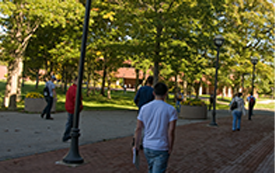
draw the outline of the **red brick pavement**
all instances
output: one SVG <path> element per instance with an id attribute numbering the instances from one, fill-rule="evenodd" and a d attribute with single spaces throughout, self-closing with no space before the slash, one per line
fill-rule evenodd
<path id="1" fill-rule="evenodd" d="M 209 121 L 181 126 L 177 127 L 176 137 L 174 150 L 170 158 L 167 170 L 168 173 L 195 172 L 267 172 L 273 172 L 274 160 L 272 156 L 274 156 L 274 116 L 262 116 L 258 115 L 253 117 L 253 121 L 248 121 L 245 116 L 242 121 L 242 126 L 241 131 L 231 132 L 231 118 L 222 118 L 217 120 L 219 127 L 208 127 Z M 97 143 L 80 146 L 80 155 L 84 158 L 85 164 L 77 167 L 71 167 L 55 164 L 56 161 L 62 160 L 62 157 L 67 153 L 68 149 L 64 149 L 5 161 L 0 162 L 0 173 L 12 173 L 16 172 L 25 173 L 45 173 L 60 173 L 64 172 L 83 173 L 108 173 L 113 172 L 117 173 L 140 172 L 147 172 L 147 166 L 143 153 L 141 153 L 140 168 L 138 172 L 131 162 L 131 153 L 130 149 L 131 137 L 116 139 Z M 268 160 L 268 165 L 262 162 Z"/>

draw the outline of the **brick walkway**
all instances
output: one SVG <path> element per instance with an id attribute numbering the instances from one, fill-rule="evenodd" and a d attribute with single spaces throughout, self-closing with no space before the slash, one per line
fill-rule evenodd
<path id="1" fill-rule="evenodd" d="M 217 120 L 219 127 L 208 127 L 209 121 L 181 126 L 177 127 L 174 150 L 170 158 L 167 171 L 169 173 L 196 172 L 232 172 L 236 173 L 241 172 L 263 172 L 265 173 L 274 172 L 274 116 L 265 116 L 255 115 L 252 121 L 248 121 L 246 116 L 243 118 L 241 131 L 231 132 L 231 118 L 222 118 Z M 126 137 L 97 143 L 80 146 L 80 155 L 84 158 L 85 164 L 77 167 L 71 167 L 55 164 L 56 161 L 62 160 L 62 157 L 66 155 L 68 149 L 64 149 L 15 159 L 0 162 L 0 172 L 5 173 L 24 172 L 29 173 L 33 172 L 38 173 L 58 173 L 65 172 L 82 173 L 86 172 L 93 173 L 104 173 L 117 172 L 121 173 L 136 172 L 147 172 L 147 167 L 143 152 L 141 155 L 140 171 L 137 171 L 131 162 L 131 152 L 130 147 L 131 137 Z"/>

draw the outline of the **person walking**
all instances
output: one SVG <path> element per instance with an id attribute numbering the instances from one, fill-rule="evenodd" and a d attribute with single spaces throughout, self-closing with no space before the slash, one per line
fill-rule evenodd
<path id="1" fill-rule="evenodd" d="M 251 120 L 251 116 L 253 115 L 253 110 L 256 100 L 255 96 L 254 98 L 252 91 L 248 97 L 247 96 L 248 106 L 248 120 Z"/>
<path id="2" fill-rule="evenodd" d="M 178 91 L 176 95 L 176 108 L 178 113 L 180 113 L 181 107 L 181 102 L 184 98 L 183 94 L 181 92 L 179 88 Z"/>
<path id="3" fill-rule="evenodd" d="M 153 87 L 153 76 L 149 76 L 146 81 L 146 85 L 141 87 L 140 88 L 137 93 L 134 99 L 135 104 L 138 106 L 139 110 L 140 110 L 143 105 L 150 102 L 150 101 L 154 100 L 153 90 L 152 85 Z"/>
<path id="4" fill-rule="evenodd" d="M 154 90 L 155 100 L 141 107 L 139 114 L 137 118 L 137 122 L 135 134 L 136 141 L 133 147 L 133 151 L 139 152 L 139 143 L 141 139 L 142 130 L 144 129 L 144 133 L 143 148 L 145 156 L 147 161 L 148 167 L 150 173 L 164 173 L 167 167 L 169 157 L 172 152 L 175 136 L 175 131 L 177 118 L 177 111 L 173 106 L 166 103 L 165 99 L 168 93 L 168 87 L 163 83 L 158 83 L 154 86 Z"/>
<path id="5" fill-rule="evenodd" d="M 73 126 L 73 120 L 75 105 L 76 97 L 77 87 L 77 83 L 78 79 L 79 78 L 75 77 L 73 83 L 73 85 L 69 87 L 69 88 L 66 94 L 65 108 L 68 113 L 68 117 L 67 122 L 65 126 L 65 131 L 63 135 L 62 141 L 65 142 L 71 139 L 70 133 Z M 79 110 L 80 112 L 83 108 L 82 101 L 82 97 L 80 97 L 80 106 Z"/>
<path id="6" fill-rule="evenodd" d="M 53 118 L 51 116 L 51 110 L 53 103 L 53 99 L 56 98 L 56 94 L 54 81 L 57 79 L 53 76 L 52 76 L 50 80 L 46 82 L 45 87 L 49 88 L 48 89 L 48 93 L 49 92 L 47 96 L 45 97 L 47 104 L 42 113 L 41 114 L 41 118 L 43 118 L 46 113 L 46 119 L 49 120 L 53 120 Z"/>
<path id="7" fill-rule="evenodd" d="M 154 89 L 152 88 L 153 84 L 153 76 L 149 76 L 146 81 L 145 86 L 140 87 L 134 99 L 135 104 L 137 105 L 139 109 L 138 110 L 138 114 L 142 106 L 148 103 L 153 100 L 154 100 L 154 96 L 153 91 Z M 135 138 L 133 136 L 132 146 L 133 146 L 135 142 Z M 143 149 L 142 143 L 140 146 L 141 149 Z"/>
<path id="8" fill-rule="evenodd" d="M 210 112 L 214 101 L 214 97 L 213 94 L 211 94 L 209 100 L 210 104 L 209 105 L 209 110 Z"/>
<path id="9" fill-rule="evenodd" d="M 242 94 L 243 93 L 236 93 L 230 104 L 231 109 L 233 118 L 232 126 L 232 130 L 233 132 L 237 131 L 235 130 L 240 131 L 241 125 L 241 118 L 243 114 L 245 116 L 246 113 L 244 105 L 244 100 L 241 98 Z M 236 107 L 234 108 L 232 108 L 232 105 L 235 105 L 234 101 L 235 103 L 236 101 Z M 237 127 L 236 125 L 237 123 Z"/>

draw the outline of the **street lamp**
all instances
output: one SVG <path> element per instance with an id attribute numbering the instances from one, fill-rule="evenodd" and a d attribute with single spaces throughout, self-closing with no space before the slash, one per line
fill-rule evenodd
<path id="1" fill-rule="evenodd" d="M 79 111 L 81 94 L 82 84 L 84 65 L 86 48 L 86 44 L 87 38 L 88 28 L 90 13 L 91 4 L 91 0 L 87 0 L 86 3 L 86 7 L 84 25 L 83 30 L 82 41 L 81 50 L 81 54 L 79 62 L 78 80 L 77 87 L 77 91 L 75 103 L 75 108 L 73 120 L 73 126 L 71 130 L 71 144 L 70 149 L 66 156 L 63 158 L 63 162 L 67 163 L 68 164 L 82 164 L 84 161 L 82 157 L 80 156 L 78 146 L 78 139 L 80 135 L 78 127 L 79 121 Z"/>
<path id="2" fill-rule="evenodd" d="M 253 70 L 252 83 L 252 93 L 254 96 L 254 86 L 255 72 L 255 65 L 257 64 L 258 60 L 258 58 L 257 57 L 253 57 L 251 58 L 251 62 L 253 65 Z"/>
<path id="3" fill-rule="evenodd" d="M 214 37 L 214 44 L 216 45 L 217 49 L 217 54 L 216 65 L 215 82 L 214 94 L 213 103 L 212 120 L 212 121 L 209 125 L 213 126 L 217 126 L 216 119 L 216 98 L 217 82 L 218 71 L 219 59 L 219 50 L 222 45 L 224 41 L 224 39 L 222 35 L 218 35 Z"/>

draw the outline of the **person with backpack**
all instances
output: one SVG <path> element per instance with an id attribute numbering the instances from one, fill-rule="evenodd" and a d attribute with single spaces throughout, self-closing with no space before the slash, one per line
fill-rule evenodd
<path id="1" fill-rule="evenodd" d="M 251 120 L 251 116 L 253 115 L 253 110 L 256 100 L 255 96 L 254 98 L 252 91 L 250 94 L 251 95 L 247 97 L 248 105 L 249 108 L 248 111 L 249 109 L 248 114 L 248 120 Z"/>
<path id="2" fill-rule="evenodd" d="M 242 94 L 243 93 L 238 93 L 234 95 L 234 97 L 230 103 L 230 110 L 232 113 L 233 118 L 232 127 L 232 131 L 234 132 L 237 131 L 235 130 L 240 131 L 241 125 L 241 119 L 242 115 L 246 115 L 246 113 L 244 105 L 244 100 L 241 98 Z M 237 123 L 237 127 L 236 125 Z"/>
<path id="3" fill-rule="evenodd" d="M 138 107 L 138 114 L 143 105 L 144 105 L 154 100 L 155 97 L 153 93 L 154 90 L 152 86 L 153 86 L 153 76 L 149 76 L 146 81 L 145 86 L 140 87 L 135 97 L 134 98 L 134 102 Z M 135 141 L 135 138 L 133 137 L 132 145 L 134 145 Z M 140 147 L 143 148 L 142 144 Z"/>
<path id="4" fill-rule="evenodd" d="M 140 110 L 143 105 L 150 102 L 150 101 L 154 100 L 153 89 L 153 76 L 149 76 L 146 81 L 146 85 L 141 87 L 140 88 L 137 93 L 134 99 L 135 104 L 138 106 L 139 110 Z"/>
<path id="5" fill-rule="evenodd" d="M 53 98 L 56 98 L 56 94 L 54 81 L 57 79 L 53 76 L 52 76 L 50 80 L 46 82 L 45 87 L 43 91 L 45 93 L 43 93 L 46 100 L 47 104 L 42 113 L 41 114 L 41 118 L 43 118 L 46 113 L 46 119 L 49 120 L 53 120 L 53 118 L 51 116 L 51 110 L 53 103 Z"/>

